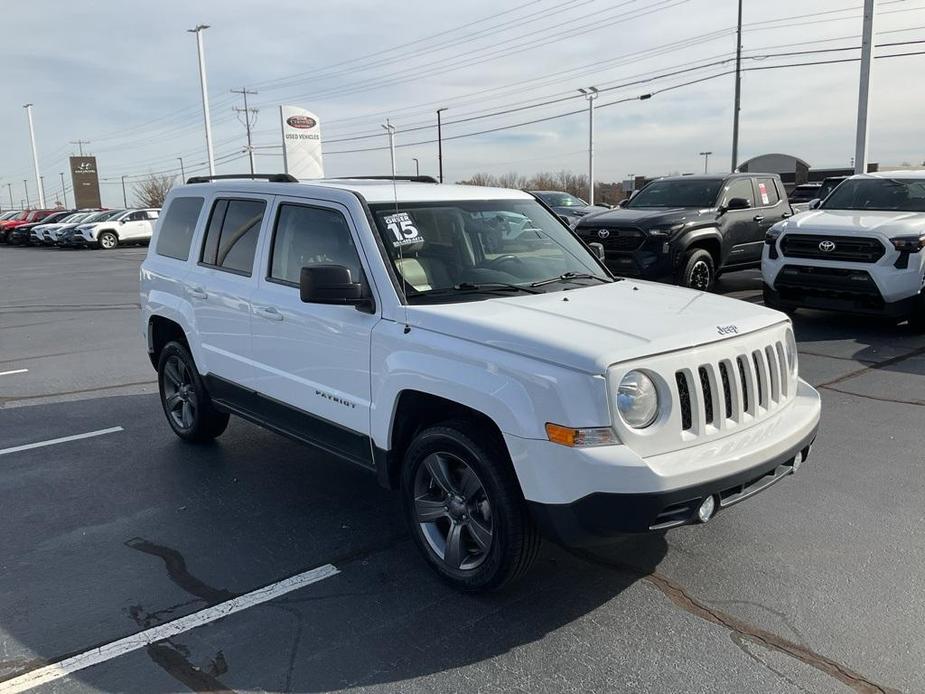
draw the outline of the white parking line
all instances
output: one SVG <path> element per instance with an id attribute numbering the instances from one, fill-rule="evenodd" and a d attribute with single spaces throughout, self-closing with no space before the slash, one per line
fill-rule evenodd
<path id="1" fill-rule="evenodd" d="M 25 369 L 20 369 L 1 372 L 0 371 L 0 376 L 3 376 L 19 374 L 28 372 L 28 369 L 23 368 Z"/>
<path id="2" fill-rule="evenodd" d="M 12 694 L 25 691 L 63 678 L 73 673 L 145 647 L 151 644 L 177 635 L 262 603 L 270 601 L 283 595 L 338 574 L 339 570 L 330 563 L 305 572 L 167 623 L 109 643 L 0 683 L 0 694 Z"/>
<path id="3" fill-rule="evenodd" d="M 115 426 L 110 428 L 74 435 L 28 444 L 2 449 L 0 449 L 0 456 L 7 454 L 38 448 L 89 438 L 95 437 L 118 432 L 123 431 L 122 426 Z"/>

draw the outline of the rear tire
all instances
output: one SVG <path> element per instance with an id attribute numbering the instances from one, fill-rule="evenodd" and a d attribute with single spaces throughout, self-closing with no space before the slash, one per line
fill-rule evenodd
<path id="1" fill-rule="evenodd" d="M 229 422 L 229 414 L 216 410 L 211 400 L 190 354 L 184 344 L 174 341 L 167 344 L 161 351 L 158 361 L 158 383 L 162 406 L 169 425 L 177 436 L 188 442 L 201 443 L 213 440 L 224 432 Z"/>
<path id="2" fill-rule="evenodd" d="M 97 241 L 100 248 L 104 250 L 111 250 L 116 248 L 119 244 L 119 240 L 115 233 L 108 231 L 104 231 L 99 236 Z"/>
<path id="3" fill-rule="evenodd" d="M 702 291 L 709 291 L 713 288 L 716 277 L 715 263 L 713 257 L 707 250 L 700 248 L 695 248 L 688 251 L 683 257 L 675 280 L 678 285 Z"/>
<path id="4" fill-rule="evenodd" d="M 541 542 L 539 533 L 528 510 L 507 454 L 492 432 L 467 420 L 453 420 L 423 430 L 417 434 L 405 454 L 402 468 L 401 489 L 407 521 L 416 544 L 433 570 L 452 587 L 464 592 L 499 590 L 525 574 L 536 558 Z"/>

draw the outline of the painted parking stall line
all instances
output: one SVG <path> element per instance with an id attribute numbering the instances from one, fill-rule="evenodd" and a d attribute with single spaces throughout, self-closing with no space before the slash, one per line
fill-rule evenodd
<path id="1" fill-rule="evenodd" d="M 13 453 L 39 448 L 85 439 L 106 435 L 123 431 L 123 427 L 117 426 L 109 428 L 43 441 L 2 449 L 0 449 L 0 456 Z"/>
<path id="2" fill-rule="evenodd" d="M 95 648 L 5 681 L 0 681 L 0 694 L 16 694 L 64 678 L 73 673 L 145 647 L 152 644 L 178 635 L 257 605 L 273 600 L 281 596 L 341 573 L 334 565 L 327 564 L 291 577 L 183 617 Z"/>
<path id="3" fill-rule="evenodd" d="M 7 376 L 26 373 L 30 370 L 23 368 L 23 369 L 19 369 L 0 372 L 0 376 Z"/>

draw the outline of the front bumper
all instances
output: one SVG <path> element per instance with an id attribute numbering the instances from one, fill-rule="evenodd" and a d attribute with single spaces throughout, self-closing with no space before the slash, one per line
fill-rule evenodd
<path id="1" fill-rule="evenodd" d="M 523 439 L 505 434 L 505 439 L 521 488 L 536 521 L 548 536 L 567 545 L 592 544 L 602 538 L 629 532 L 645 532 L 693 522 L 699 505 L 706 496 L 716 495 L 719 508 L 730 506 L 769 486 L 793 470 L 794 458 L 800 453 L 802 462 L 816 436 L 821 410 L 820 396 L 809 384 L 799 380 L 795 397 L 772 416 L 739 431 L 675 451 L 642 458 L 626 445 L 576 449 L 533 439 Z"/>
<path id="2" fill-rule="evenodd" d="M 863 315 L 873 315 L 896 319 L 903 319 L 915 313 L 919 308 L 921 301 L 921 295 L 915 295 L 891 302 L 884 301 L 882 294 L 870 292 L 864 293 L 842 291 L 830 288 L 825 290 L 803 291 L 797 288 L 781 287 L 783 291 L 779 292 L 765 284 L 763 288 L 763 298 L 766 306 L 782 310 L 805 308 Z"/>

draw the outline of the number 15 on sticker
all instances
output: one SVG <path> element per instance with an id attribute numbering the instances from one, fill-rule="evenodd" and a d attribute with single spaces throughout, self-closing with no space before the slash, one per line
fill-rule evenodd
<path id="1" fill-rule="evenodd" d="M 384 219 L 387 227 L 394 237 L 393 246 L 398 246 L 410 244 L 416 242 L 419 238 L 419 232 L 407 213 L 397 213 L 397 214 L 386 216 Z"/>

